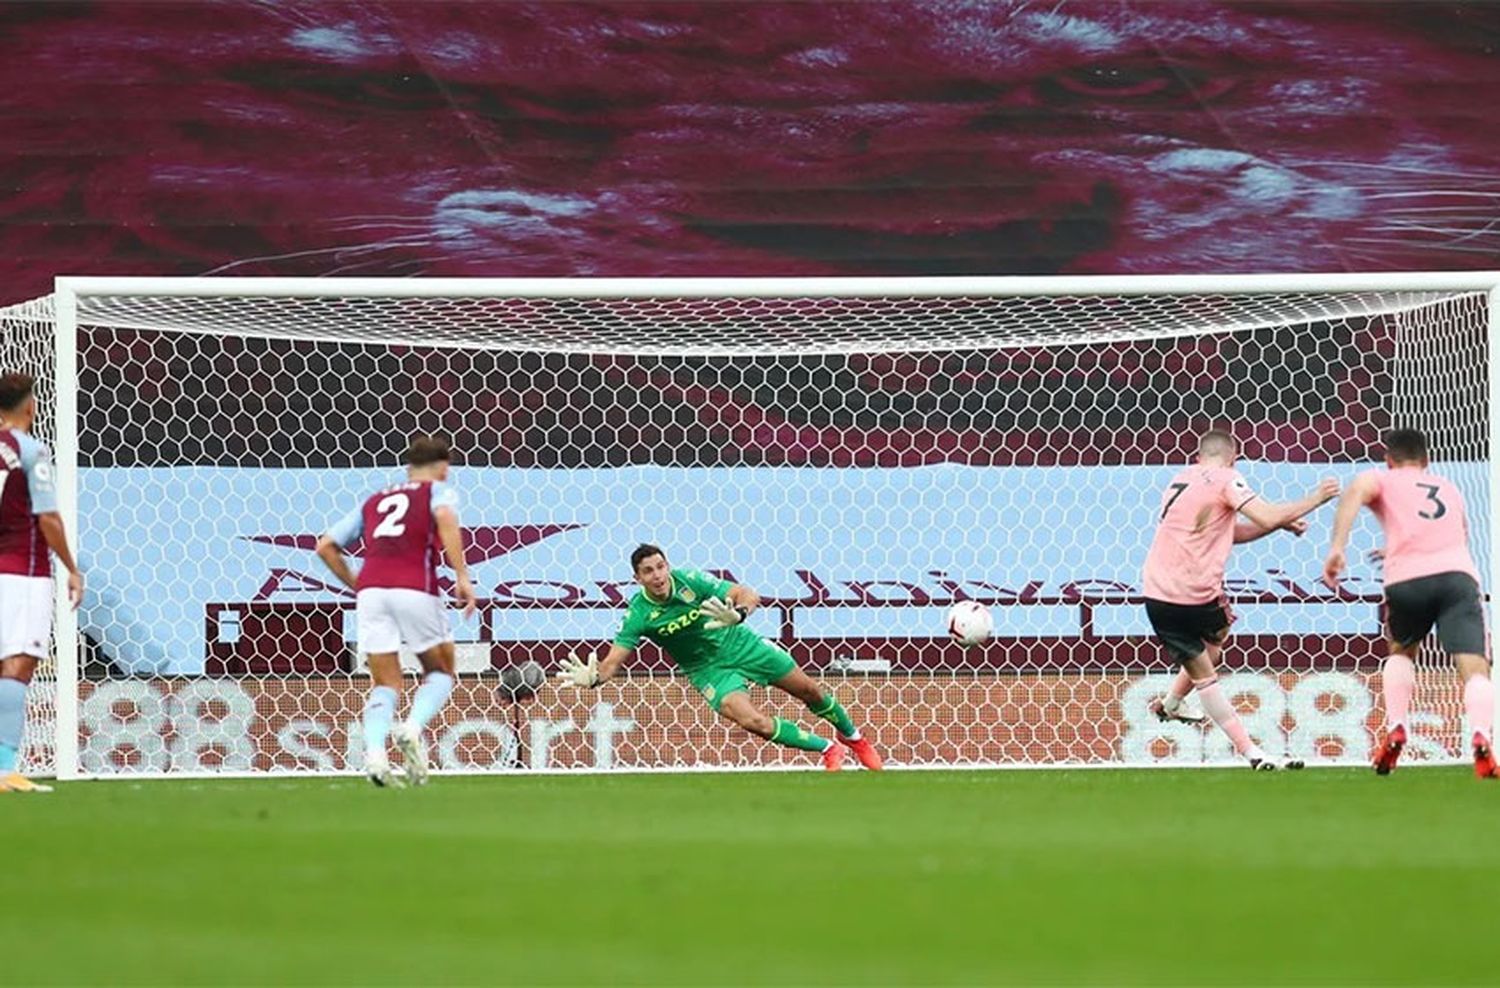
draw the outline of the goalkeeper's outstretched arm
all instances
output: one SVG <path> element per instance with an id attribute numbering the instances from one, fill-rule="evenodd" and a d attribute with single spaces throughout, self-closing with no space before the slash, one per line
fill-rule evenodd
<path id="1" fill-rule="evenodd" d="M 747 586 L 735 584 L 730 587 L 725 599 L 710 597 L 703 602 L 702 609 L 709 619 L 703 626 L 709 630 L 727 627 L 743 622 L 760 605 L 761 599 L 758 593 Z"/>
<path id="2" fill-rule="evenodd" d="M 736 584 L 731 587 L 728 596 L 731 605 L 744 608 L 751 613 L 761 605 L 761 598 L 757 591 L 745 585 Z"/>
<path id="3" fill-rule="evenodd" d="M 598 668 L 598 682 L 603 682 L 613 677 L 625 660 L 631 655 L 633 650 L 617 645 L 611 645 L 610 649 Z"/>
<path id="4" fill-rule="evenodd" d="M 603 662 L 596 660 L 595 654 L 591 652 L 581 659 L 571 651 L 561 664 L 556 676 L 559 680 L 580 688 L 594 687 L 613 677 L 625 660 L 634 650 L 612 644 Z"/>

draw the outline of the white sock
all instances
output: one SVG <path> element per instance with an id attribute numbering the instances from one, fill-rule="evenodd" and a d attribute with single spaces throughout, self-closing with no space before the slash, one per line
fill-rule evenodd
<path id="1" fill-rule="evenodd" d="M 368 696 L 363 715 L 366 757 L 371 753 L 385 754 L 389 732 L 397 704 L 397 693 L 394 688 L 383 686 L 374 686 Z"/>
<path id="2" fill-rule="evenodd" d="M 441 710 L 448 700 L 454 688 L 455 682 L 453 677 L 443 672 L 434 671 L 427 673 L 422 684 L 417 690 L 405 725 L 418 734 Z"/>

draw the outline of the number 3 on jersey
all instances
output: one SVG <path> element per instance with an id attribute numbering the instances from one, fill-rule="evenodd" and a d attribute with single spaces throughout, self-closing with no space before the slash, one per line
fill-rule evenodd
<path id="1" fill-rule="evenodd" d="M 372 533 L 373 538 L 390 537 L 399 537 L 407 530 L 403 520 L 410 507 L 409 495 L 397 492 L 382 499 L 376 504 L 376 511 L 382 516 L 382 520 Z"/>
<path id="2" fill-rule="evenodd" d="M 1434 484 L 1419 483 L 1415 486 L 1426 491 L 1426 498 L 1435 505 L 1435 509 L 1431 512 L 1424 510 L 1418 512 L 1418 516 L 1427 520 L 1435 520 L 1445 515 L 1447 511 L 1447 506 L 1438 496 L 1439 486 Z"/>

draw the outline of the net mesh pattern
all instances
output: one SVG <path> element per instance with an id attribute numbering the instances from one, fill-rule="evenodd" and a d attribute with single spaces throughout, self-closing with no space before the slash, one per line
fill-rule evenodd
<path id="1" fill-rule="evenodd" d="M 540 352 L 766 355 L 846 354 L 957 349 L 983 350 L 1068 343 L 1094 343 L 1199 334 L 1209 327 L 1224 332 L 1419 308 L 1443 296 L 1426 292 L 1295 294 L 1010 297 L 568 298 L 464 297 L 425 298 L 255 297 L 197 297 L 187 300 L 142 296 L 85 296 L 80 299 L 79 320 L 97 325 L 259 337 L 312 338 L 381 343 L 397 339 L 412 345 Z"/>
<path id="2" fill-rule="evenodd" d="M 767 599 L 751 626 L 827 685 L 898 765 L 1188 764 L 1230 757 L 1218 732 L 1154 721 L 1145 708 L 1172 674 L 1141 613 L 1140 566 L 1163 488 L 1207 427 L 1229 427 L 1241 441 L 1245 479 L 1268 500 L 1295 499 L 1327 474 L 1347 481 L 1377 455 L 1382 431 L 1408 422 L 1432 435 L 1435 458 L 1465 492 L 1480 570 L 1488 573 L 1487 350 L 1483 294 L 1378 292 L 1304 295 L 910 298 L 276 298 L 81 296 L 78 340 L 79 536 L 91 594 L 81 613 L 80 750 L 86 773 L 356 771 L 364 764 L 358 723 L 364 696 L 352 603 L 311 551 L 319 533 L 381 486 L 400 478 L 399 452 L 413 433 L 436 432 L 453 439 L 469 561 L 483 600 L 477 620 L 455 623 L 461 684 L 430 736 L 436 766 L 458 770 L 798 765 L 810 759 L 728 728 L 655 645 L 642 647 L 619 680 L 580 696 L 548 676 L 567 651 L 607 644 L 633 587 L 627 556 L 638 541 L 662 544 L 672 561 L 757 587 Z M 1378 727 L 1379 571 L 1362 558 L 1379 537 L 1368 524 L 1356 531 L 1351 579 L 1337 595 L 1315 584 L 1331 516 L 1326 508 L 1305 539 L 1279 535 L 1236 549 L 1227 590 L 1239 617 L 1221 671 L 1253 734 L 1268 748 L 1316 758 L 1364 759 Z M 1446 760 L 1463 753 L 1462 704 L 1441 656 L 1430 647 L 1422 655 L 1412 758 Z M 51 382 L 51 310 L 46 299 L 4 313 L 6 360 Z M 997 636 L 967 650 L 946 637 L 946 606 L 967 597 L 989 604 Z M 31 764 L 48 764 L 50 699 L 44 684 L 28 732 Z M 753 701 L 827 735 L 832 730 L 782 694 L 750 685 Z"/>

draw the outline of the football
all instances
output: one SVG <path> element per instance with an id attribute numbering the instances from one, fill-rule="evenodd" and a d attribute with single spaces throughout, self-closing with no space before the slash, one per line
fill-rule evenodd
<path id="1" fill-rule="evenodd" d="M 994 625 L 992 615 L 987 607 L 975 601 L 960 601 L 949 610 L 947 620 L 950 637 L 965 647 L 975 646 L 987 640 L 993 632 Z"/>

